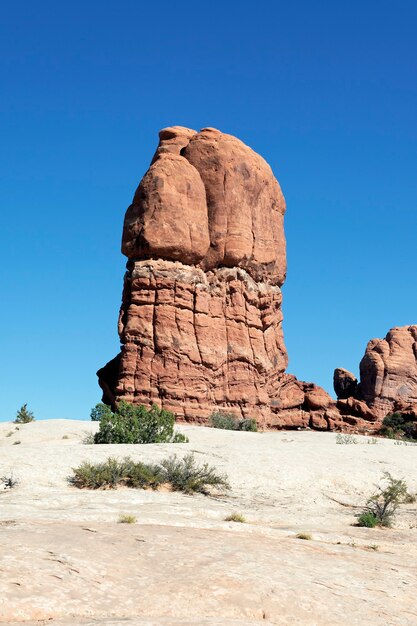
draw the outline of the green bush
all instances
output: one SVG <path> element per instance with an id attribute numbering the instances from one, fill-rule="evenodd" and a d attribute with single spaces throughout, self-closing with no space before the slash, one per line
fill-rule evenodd
<path id="1" fill-rule="evenodd" d="M 90 416 L 91 420 L 94 421 L 101 421 L 102 418 L 108 416 L 112 415 L 112 413 L 111 408 L 107 405 L 103 403 L 98 403 L 95 407 L 91 409 Z"/>
<path id="2" fill-rule="evenodd" d="M 140 444 L 173 442 L 171 443 L 188 442 L 188 438 L 180 433 L 174 433 L 175 416 L 172 412 L 162 409 L 155 405 L 148 409 L 143 405 L 132 405 L 122 400 L 118 405 L 115 413 L 110 410 L 101 413 L 99 430 L 94 436 L 94 444 Z"/>
<path id="3" fill-rule="evenodd" d="M 357 525 L 362 527 L 373 528 L 380 524 L 379 523 L 378 519 L 373 512 L 369 511 L 364 511 L 358 516 L 357 521 Z"/>
<path id="4" fill-rule="evenodd" d="M 33 412 L 29 411 L 27 408 L 27 404 L 26 402 L 17 412 L 16 417 L 14 421 L 14 423 L 19 424 L 29 423 L 34 421 L 35 419 Z"/>
<path id="5" fill-rule="evenodd" d="M 389 472 L 384 472 L 383 477 L 386 485 L 378 486 L 376 493 L 369 498 L 364 509 L 358 517 L 358 525 L 363 526 L 373 527 L 377 525 L 387 527 L 391 526 L 398 508 L 401 504 L 406 502 L 409 497 L 405 480 L 393 478 Z"/>
<path id="6" fill-rule="evenodd" d="M 210 417 L 211 426 L 214 428 L 230 430 L 257 432 L 257 424 L 255 419 L 245 418 L 239 418 L 230 413 L 227 413 L 219 410 L 212 413 Z"/>
<path id="7" fill-rule="evenodd" d="M 171 457 L 163 461 L 158 465 L 136 462 L 128 457 L 120 461 L 110 457 L 106 461 L 95 464 L 84 462 L 77 468 L 73 468 L 73 475 L 68 478 L 69 483 L 78 488 L 98 489 L 115 488 L 119 485 L 135 488 L 145 488 L 156 489 L 163 484 L 170 486 L 172 490 L 190 494 L 198 492 L 208 495 L 210 488 L 216 488 L 221 491 L 229 488 L 226 477 L 217 474 L 216 469 L 206 464 L 200 466 L 196 463 L 193 455 L 189 454 L 182 459 Z"/>
<path id="8" fill-rule="evenodd" d="M 410 419 L 410 417 L 399 412 L 395 412 L 386 416 L 383 421 L 381 431 L 380 429 L 381 434 L 389 438 L 398 438 L 417 439 L 417 434 L 416 423 Z"/>

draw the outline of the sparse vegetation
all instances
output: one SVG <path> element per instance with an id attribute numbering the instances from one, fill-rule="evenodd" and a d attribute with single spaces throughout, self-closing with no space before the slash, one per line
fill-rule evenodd
<path id="1" fill-rule="evenodd" d="M 359 442 L 358 441 L 353 435 L 349 434 L 338 433 L 336 436 L 336 444 L 343 445 L 357 444 Z"/>
<path id="2" fill-rule="evenodd" d="M 27 408 L 27 404 L 26 402 L 17 412 L 16 417 L 14 421 L 14 423 L 19 424 L 23 424 L 31 422 L 33 422 L 35 419 L 33 412 L 29 411 Z"/>
<path id="3" fill-rule="evenodd" d="M 242 514 L 238 513 L 232 513 L 224 518 L 224 521 L 228 522 L 245 523 L 246 523 L 246 519 L 245 518 Z"/>
<path id="4" fill-rule="evenodd" d="M 178 459 L 174 456 L 164 460 L 159 465 L 136 462 L 127 457 L 121 461 L 110 457 L 106 461 L 95 464 L 84 462 L 77 468 L 73 468 L 73 475 L 68 479 L 71 484 L 79 488 L 98 489 L 115 488 L 119 485 L 135 488 L 156 489 L 161 486 L 165 485 L 176 491 L 181 491 L 188 494 L 197 493 L 209 494 L 211 487 L 221 491 L 229 488 L 226 478 L 216 472 L 215 468 L 205 464 L 198 466 L 192 454 L 188 454 L 182 459 Z"/>
<path id="5" fill-rule="evenodd" d="M 118 519 L 118 523 L 127 524 L 133 524 L 137 522 L 137 518 L 133 515 L 125 514 L 121 514 Z"/>
<path id="6" fill-rule="evenodd" d="M 19 480 L 18 479 L 14 477 L 13 472 L 9 473 L 11 474 L 4 475 L 0 478 L 0 482 L 3 484 L 3 488 L 6 489 L 12 489 L 18 485 L 19 484 Z"/>
<path id="7" fill-rule="evenodd" d="M 14 431 L 8 431 L 5 436 L 6 437 L 11 437 L 14 433 Z"/>
<path id="8" fill-rule="evenodd" d="M 417 440 L 417 423 L 410 418 L 410 416 L 395 411 L 393 414 L 389 414 L 384 418 L 380 432 L 383 436 L 394 439 L 403 440 Z"/>
<path id="9" fill-rule="evenodd" d="M 365 549 L 372 551 L 377 551 L 379 550 L 379 546 L 376 544 L 370 544 L 365 546 Z"/>
<path id="10" fill-rule="evenodd" d="M 407 501 L 409 496 L 406 483 L 404 480 L 393 478 L 389 472 L 384 472 L 383 476 L 384 484 L 377 487 L 376 493 L 369 498 L 364 509 L 358 516 L 358 525 L 370 528 L 377 526 L 391 527 L 399 506 Z"/>
<path id="11" fill-rule="evenodd" d="M 69 436 L 65 434 L 65 435 L 62 436 L 63 441 L 64 440 L 68 440 L 69 438 Z"/>
<path id="12" fill-rule="evenodd" d="M 21 444 L 21 441 L 19 440 L 17 440 L 13 442 L 13 445 L 17 445 Z"/>
<path id="13" fill-rule="evenodd" d="M 374 445 L 378 444 L 378 439 L 374 437 L 366 439 L 368 440 L 365 442 L 370 445 Z"/>
<path id="14" fill-rule="evenodd" d="M 94 444 L 137 444 L 160 443 L 179 443 L 188 442 L 188 438 L 180 433 L 174 433 L 175 416 L 172 412 L 162 409 L 155 405 L 148 409 L 143 405 L 133 405 L 123 401 L 118 404 L 116 412 L 109 410 L 101 414 L 99 431 L 94 436 Z"/>
<path id="15" fill-rule="evenodd" d="M 241 431 L 257 432 L 257 424 L 255 419 L 245 418 L 239 418 L 230 413 L 219 411 L 214 411 L 210 417 L 210 422 L 213 428 Z"/>
<path id="16" fill-rule="evenodd" d="M 296 536 L 297 539 L 306 540 L 312 540 L 312 535 L 309 533 L 301 532 L 303 533 L 298 533 Z"/>
<path id="17" fill-rule="evenodd" d="M 95 443 L 95 436 L 93 432 L 84 431 L 84 433 L 82 439 L 82 443 L 85 445 L 91 445 Z"/>

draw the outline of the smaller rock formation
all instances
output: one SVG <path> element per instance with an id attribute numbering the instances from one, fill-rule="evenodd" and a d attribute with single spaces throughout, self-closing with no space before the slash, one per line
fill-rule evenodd
<path id="1" fill-rule="evenodd" d="M 395 327 L 390 330 L 384 339 L 374 339 L 369 342 L 360 364 L 360 382 L 358 383 L 353 374 L 343 369 L 336 369 L 334 375 L 334 387 L 338 398 L 337 407 L 342 415 L 351 415 L 375 423 L 375 428 L 379 426 L 386 415 L 398 411 L 417 418 L 417 325 Z"/>
<path id="2" fill-rule="evenodd" d="M 356 378 L 352 373 L 345 369 L 341 368 L 336 368 L 334 372 L 333 384 L 336 395 L 338 399 L 345 399 L 351 396 L 355 395 L 357 388 L 358 382 Z"/>

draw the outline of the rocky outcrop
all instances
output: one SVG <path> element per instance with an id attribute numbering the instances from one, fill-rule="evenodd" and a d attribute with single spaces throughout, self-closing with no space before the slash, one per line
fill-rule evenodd
<path id="1" fill-rule="evenodd" d="M 385 416 L 396 411 L 402 412 L 417 417 L 417 325 L 392 328 L 384 339 L 374 339 L 369 342 L 360 364 L 360 381 L 358 385 L 354 376 L 345 370 L 337 369 L 334 376 L 334 386 L 339 399 L 337 405 L 342 414 L 351 414 L 380 424 Z"/>
<path id="2" fill-rule="evenodd" d="M 265 160 L 239 140 L 210 127 L 198 132 L 180 126 L 161 130 L 159 146 L 125 216 L 121 251 L 128 257 L 119 322 L 121 353 L 98 372 L 104 402 L 114 405 L 120 400 L 148 405 L 154 402 L 173 411 L 179 419 L 203 423 L 214 410 L 222 409 L 242 417 L 255 418 L 263 428 L 308 427 L 323 429 L 362 429 L 375 420 L 372 412 L 364 417 L 371 391 L 369 385 L 362 386 L 367 397 L 356 397 L 357 380 L 345 370 L 336 370 L 335 383 L 339 399 L 338 404 L 322 389 L 312 383 L 305 383 L 286 373 L 287 357 L 282 328 L 282 287 L 286 274 L 286 252 L 284 226 L 285 201 L 278 183 Z M 364 363 L 364 370 L 374 371 L 378 366 Z M 381 374 L 369 374 L 379 380 Z"/>
<path id="3" fill-rule="evenodd" d="M 287 355 L 282 334 L 281 289 L 286 273 L 285 240 L 283 226 L 285 203 L 280 187 L 269 166 L 261 157 L 240 141 L 215 129 L 207 128 L 198 133 L 182 127 L 173 127 L 160 131 L 160 142 L 149 169 L 141 181 L 125 217 L 121 250 L 128 258 L 119 323 L 119 333 L 122 345 L 117 381 L 112 385 L 113 367 L 107 366 L 98 373 L 106 401 L 125 400 L 131 402 L 148 404 L 155 402 L 174 411 L 178 418 L 202 423 L 213 410 L 221 408 L 245 417 L 253 417 L 266 426 L 275 423 L 277 412 L 299 410 L 304 401 L 304 395 L 299 386 L 286 379 Z M 271 411 L 273 398 L 277 404 Z"/>

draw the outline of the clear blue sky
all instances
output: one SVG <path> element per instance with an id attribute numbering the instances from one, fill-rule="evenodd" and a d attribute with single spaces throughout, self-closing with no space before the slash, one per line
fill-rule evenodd
<path id="1" fill-rule="evenodd" d="M 287 199 L 288 278 L 284 288 L 285 337 L 290 357 L 289 372 L 332 390 L 333 367 L 342 366 L 356 372 L 368 339 L 384 335 L 391 326 L 417 323 L 416 271 L 417 267 L 417 4 L 413 1 L 225 2 L 96 2 L 17 2 L 3 3 L 0 30 L 0 154 L 1 164 L 0 269 L 1 273 L 0 354 L 1 419 L 13 419 L 17 408 L 26 401 L 38 418 L 89 418 L 89 410 L 101 397 L 94 372 L 118 352 L 117 319 L 125 261 L 119 250 L 124 213 L 156 147 L 158 129 L 175 123 L 196 129 L 211 125 L 239 137 L 269 160 Z"/>

